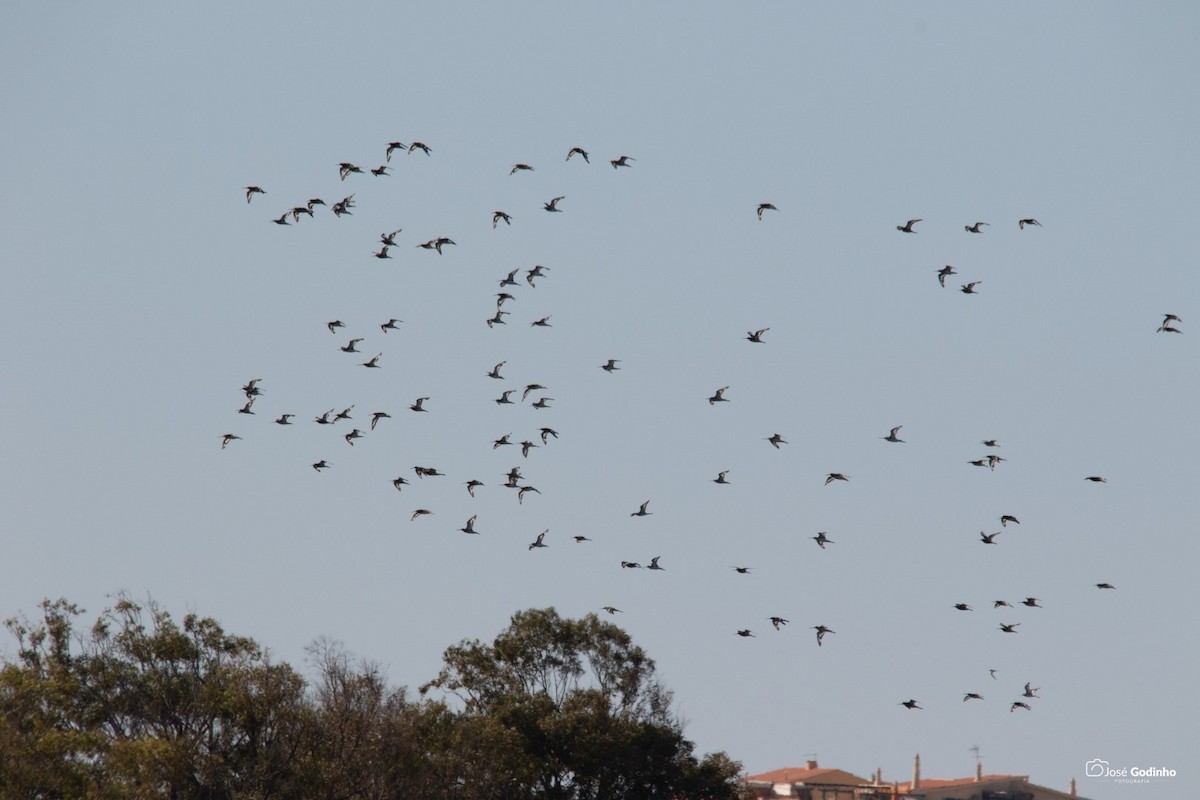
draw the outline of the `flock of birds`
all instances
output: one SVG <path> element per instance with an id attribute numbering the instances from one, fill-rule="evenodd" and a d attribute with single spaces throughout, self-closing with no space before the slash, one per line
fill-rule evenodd
<path id="1" fill-rule="evenodd" d="M 332 407 L 314 415 L 308 423 L 333 428 L 345 420 L 343 440 L 350 448 L 393 416 L 386 410 L 372 410 L 356 428 L 355 404 L 342 408 Z M 549 267 L 536 265 L 528 270 L 514 269 L 499 279 L 494 312 L 483 320 L 489 328 L 507 324 L 505 304 L 516 298 L 508 289 L 525 285 L 535 289 L 539 279 L 548 279 Z M 336 217 L 353 214 L 354 193 L 330 204 L 316 196 L 293 206 L 271 221 L 280 226 L 297 224 L 303 216 L 314 217 L 317 206 L 329 208 Z M 431 148 L 422 142 L 388 142 L 383 165 L 368 169 L 346 161 L 338 165 L 339 181 L 367 172 L 376 177 L 388 177 L 394 152 L 432 154 Z M 502 390 L 493 401 L 498 405 L 525 405 L 534 410 L 550 409 L 553 400 L 547 387 L 536 382 Z M 492 440 L 492 449 L 516 448 L 526 460 L 534 449 L 550 446 L 560 436 L 552 427 L 540 426 L 536 432 L 516 442 L 511 432 Z M 366 335 L 354 335 L 338 347 L 344 354 L 370 356 L 356 363 L 367 369 L 384 369 L 384 352 L 361 351 Z M 500 486 L 512 492 L 520 505 L 530 493 L 541 494 L 516 465 L 501 476 Z M 237 413 L 249 417 L 256 415 L 255 405 L 264 394 L 262 379 L 255 378 L 240 387 L 245 401 Z M 968 464 L 994 471 L 1006 460 L 995 451 L 1001 447 L 996 438 L 980 440 L 988 452 Z M 1012 525 L 1021 524 L 1013 513 L 999 515 L 1000 531 L 979 531 L 979 543 L 999 547 L 999 537 Z M 374 258 L 389 259 L 403 229 L 381 232 Z M 640 561 L 621 560 L 620 569 L 665 571 L 661 555 L 652 556 L 644 566 Z M 442 255 L 443 248 L 457 244 L 449 237 L 440 235 L 414 244 L 418 248 Z M 1027 682 L 1021 695 L 1010 703 L 1010 711 L 1032 709 L 1026 701 L 1038 697 L 1037 689 Z M 478 514 L 471 514 L 458 531 L 469 536 L 485 533 Z M 766 337 L 771 327 L 748 330 L 743 338 L 752 345 L 770 346 Z M 435 402 L 431 396 L 418 396 L 407 406 L 410 413 L 428 413 Z M 731 402 L 729 384 L 715 389 L 707 399 L 710 406 Z M 494 210 L 490 220 L 492 228 L 513 225 L 514 215 L 504 210 Z M 462 476 L 466 495 L 475 499 L 476 490 L 488 484 L 477 476 Z M 838 633 L 826 623 L 812 624 L 817 647 L 822 647 L 828 635 Z M 1157 332 L 1179 333 L 1180 317 L 1168 312 Z M 445 476 L 435 467 L 413 465 L 414 480 Z M 890 446 L 905 444 L 898 424 L 878 438 Z M 542 211 L 561 214 L 566 196 L 557 195 L 542 203 Z M 393 317 L 377 323 L 382 335 L 399 330 L 404 321 Z M 294 426 L 298 411 L 279 412 L 272 422 L 279 426 Z M 545 528 L 526 547 L 531 551 L 552 546 Z M 824 530 L 811 537 L 822 552 L 837 542 Z M 851 475 L 833 470 L 825 475 L 825 485 L 851 482 Z M 505 359 L 480 376 L 504 382 Z M 309 465 L 318 473 L 336 467 L 337 458 L 322 458 Z M 608 161 L 614 170 L 633 167 L 634 158 L 623 155 Z M 256 184 L 244 187 L 247 204 L 268 192 Z M 1022 622 L 999 621 L 995 629 L 1006 634 L 1016 634 Z M 936 272 L 937 282 L 944 288 L 948 277 L 959 274 L 948 264 Z M 414 484 L 403 474 L 390 479 L 394 489 L 403 492 Z M 763 202 L 755 210 L 758 221 L 763 221 L 767 212 L 780 213 L 775 204 Z M 565 154 L 568 162 L 577 157 L 590 164 L 589 152 L 574 146 Z M 612 358 L 597 366 L 610 375 L 620 370 L 621 359 Z M 338 318 L 324 323 L 330 335 L 337 335 L 348 326 Z M 903 234 L 916 234 L 920 217 L 895 226 Z M 989 222 L 979 221 L 963 226 L 967 234 L 982 235 Z M 789 442 L 778 432 L 762 438 L 777 450 Z M 628 514 L 634 518 L 652 516 L 649 499 Z M 765 618 L 777 632 L 791 621 L 774 613 Z M 511 176 L 534 171 L 532 164 L 515 162 L 508 171 Z M 1043 227 L 1039 220 L 1028 217 L 1017 220 L 1018 230 Z M 1040 598 L 1029 596 L 1015 604 L 1032 609 L 1043 609 Z M 962 294 L 976 294 L 983 281 L 978 279 L 960 285 Z M 956 600 L 948 604 L 958 612 L 971 613 L 975 608 L 966 601 Z M 1015 610 L 1015 605 L 1004 599 L 993 599 L 992 610 Z M 232 432 L 220 436 L 222 450 L 243 437 Z M 551 315 L 529 321 L 531 327 L 550 328 Z M 409 517 L 414 522 L 434 513 L 420 506 Z M 750 627 L 735 630 L 733 634 L 746 639 L 758 635 Z M 728 469 L 711 479 L 714 484 L 729 485 Z M 913 711 L 924 707 L 912 697 L 899 704 Z M 985 699 L 979 691 L 964 692 L 963 702 Z M 731 565 L 736 574 L 750 575 L 753 566 Z M 1083 479 L 1099 485 L 1108 482 L 1102 475 L 1089 475 Z M 1094 584 L 1098 590 L 1114 590 L 1115 586 L 1105 580 Z M 593 540 L 585 535 L 575 535 L 572 540 L 579 545 Z M 610 615 L 624 612 L 610 605 L 600 607 Z M 997 670 L 988 671 L 997 680 Z"/>

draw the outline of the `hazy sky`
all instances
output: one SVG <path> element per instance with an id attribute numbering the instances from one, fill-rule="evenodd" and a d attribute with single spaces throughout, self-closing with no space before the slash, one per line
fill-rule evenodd
<path id="1" fill-rule="evenodd" d="M 0 31 L 4 336 L 0 614 L 34 613 L 41 598 L 65 596 L 97 615 L 119 590 L 212 617 L 301 667 L 307 642 L 328 635 L 412 688 L 435 676 L 444 648 L 464 638 L 492 638 L 520 608 L 551 606 L 572 617 L 616 605 L 615 620 L 654 658 L 700 751 L 724 749 L 752 774 L 805 761 L 905 781 L 918 751 L 927 777 L 970 776 L 977 744 L 985 769 L 1106 800 L 1171 798 L 1195 780 L 1198 636 L 1195 590 L 1200 309 L 1195 246 L 1200 8 L 1188 3 L 356 3 L 353 9 L 297 3 L 27 5 L 7 10 Z M 1084 777 L 1085 761 L 1178 770 L 1176 781 L 1130 786 Z M 339 161 L 377 168 L 392 140 L 426 142 L 432 153 L 394 153 L 389 177 L 336 174 Z M 270 220 L 315 196 L 329 204 L 353 192 L 353 214 L 337 218 L 325 207 L 285 228 Z M 520 268 L 504 324 L 489 328 L 501 277 Z M 519 504 L 503 477 L 515 464 L 538 491 Z M 1027 680 L 1040 689 L 1030 711 L 1009 711 Z M 492 401 L 535 382 L 548 387 L 511 406 Z M 263 393 L 246 416 L 240 386 L 257 377 Z M 373 259 L 381 232 L 398 230 L 390 260 Z M 353 405 L 352 419 L 318 427 L 314 416 Z M 441 235 L 455 240 L 441 255 L 414 246 Z M 526 458 L 493 440 L 538 443 Z M 659 555 L 665 571 L 621 569 Z M 991 453 L 1005 458 L 992 470 L 967 463 Z M 532 288 L 523 275 L 537 263 L 549 270 Z M 1182 335 L 1155 331 L 1171 312 Z M 813 625 L 835 629 L 818 649 Z M 416 464 L 446 473 L 418 480 Z M 247 205 L 243 186 L 267 190 Z M 479 537 L 459 532 L 473 514 Z M 729 403 L 705 402 L 722 385 Z M 545 529 L 547 549 L 526 548 Z"/>

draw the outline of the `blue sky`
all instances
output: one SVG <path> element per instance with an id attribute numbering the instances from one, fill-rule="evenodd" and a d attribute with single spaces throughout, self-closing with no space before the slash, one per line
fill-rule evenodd
<path id="1" fill-rule="evenodd" d="M 970 776 L 978 744 L 985 768 L 1097 798 L 1165 798 L 1178 784 L 1118 785 L 1084 778 L 1086 760 L 1186 770 L 1197 749 L 1196 627 L 1184 611 L 1196 598 L 1196 276 L 1197 9 L 1183 3 L 655 4 L 357 4 L 350 10 L 301 3 L 30 8 L 9 11 L 0 35 L 4 270 L 3 488 L 1 614 L 32 612 L 43 597 L 66 596 L 97 614 L 118 590 L 213 617 L 298 665 L 310 640 L 330 635 L 412 688 L 434 676 L 446 645 L 499 632 L 514 611 L 537 605 L 578 616 L 606 605 L 656 661 L 700 750 L 724 749 L 754 773 L 805 761 L 904 781 L 918 751 L 927 777 Z M 378 167 L 391 140 L 427 142 L 433 153 L 394 154 L 390 177 L 336 176 L 339 161 Z M 324 211 L 284 228 L 269 220 L 314 196 L 330 203 L 353 192 L 353 216 Z M 509 287 L 507 325 L 488 328 L 501 277 L 549 266 L 538 286 Z M 525 457 L 493 439 L 535 440 L 542 425 L 561 434 Z M 518 504 L 502 477 L 515 464 L 539 491 Z M 341 437 L 380 409 L 392 415 L 351 447 Z M 1043 688 L 1030 713 L 1008 711 L 1027 680 Z M 491 402 L 532 382 L 549 388 L 514 406 Z M 254 416 L 237 415 L 249 379 L 262 378 Z M 372 259 L 380 233 L 400 228 L 391 260 Z M 328 429 L 312 418 L 353 404 L 353 418 Z M 1004 514 L 1018 516 L 990 548 L 978 541 Z M 456 240 L 441 256 L 414 246 L 439 235 Z M 970 467 L 994 437 L 997 469 Z M 1182 335 L 1155 332 L 1167 312 L 1180 315 Z M 659 555 L 666 571 L 621 570 Z M 447 476 L 417 480 L 413 465 L 434 466 Z M 588 149 L 592 163 L 564 159 L 573 145 Z M 958 272 L 939 289 L 935 272 L 948 263 Z M 495 209 L 512 214 L 512 227 L 490 225 Z M 810 538 L 823 529 L 835 543 L 822 552 Z M 745 342 L 746 331 L 770 327 L 761 345 Z M 812 625 L 835 629 L 818 650 Z M 361 357 L 338 350 L 360 336 Z M 905 444 L 880 441 L 897 424 Z M 478 538 L 458 532 L 476 514 Z M 247 205 L 246 184 L 268 190 Z M 705 402 L 722 385 L 730 403 Z M 648 498 L 652 517 L 629 517 Z M 547 549 L 526 547 L 545 528 Z M 561 215 L 541 205 L 562 194 Z M 484 375 L 502 360 L 504 381 Z"/>

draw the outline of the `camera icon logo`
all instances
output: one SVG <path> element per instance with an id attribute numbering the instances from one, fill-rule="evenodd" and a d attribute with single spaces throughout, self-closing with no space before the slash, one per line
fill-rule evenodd
<path id="1" fill-rule="evenodd" d="M 1109 766 L 1109 762 L 1097 758 L 1086 762 L 1085 767 L 1085 775 L 1089 777 L 1101 777 L 1105 775 Z"/>

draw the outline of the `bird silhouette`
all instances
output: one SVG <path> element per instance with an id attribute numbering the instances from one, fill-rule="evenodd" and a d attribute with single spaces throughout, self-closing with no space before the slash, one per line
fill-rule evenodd
<path id="1" fill-rule="evenodd" d="M 753 568 L 744 566 L 733 566 L 732 569 L 739 574 L 749 574 Z"/>
<path id="2" fill-rule="evenodd" d="M 625 155 L 623 155 L 618 158 L 611 160 L 610 163 L 614 169 L 621 167 L 630 167 L 633 165 L 627 162 L 637 160 L 632 157 Z"/>
<path id="3" fill-rule="evenodd" d="M 982 283 L 982 281 L 976 281 L 965 284 L 961 286 L 960 291 L 965 294 L 978 294 L 974 287 Z"/>
<path id="4" fill-rule="evenodd" d="M 543 206 L 545 211 L 552 212 L 560 212 L 563 210 L 557 207 L 559 202 L 565 199 L 565 196 L 558 196 L 543 204 Z"/>
<path id="5" fill-rule="evenodd" d="M 570 161 L 573 156 L 577 154 L 583 158 L 585 162 L 590 163 L 589 153 L 580 147 L 572 147 L 568 152 L 565 160 Z"/>
<path id="6" fill-rule="evenodd" d="M 1014 711 L 1019 708 L 1026 710 L 1031 710 L 1031 707 L 1025 703 L 1020 701 L 1014 701 L 1010 707 L 1010 713 Z"/>
<path id="7" fill-rule="evenodd" d="M 898 431 L 904 426 L 896 426 L 890 430 L 889 436 L 881 437 L 880 438 L 889 442 L 898 443 L 902 443 L 905 441 L 898 438 Z"/>
<path id="8" fill-rule="evenodd" d="M 819 531 L 817 535 L 811 538 L 818 544 L 821 549 L 825 549 L 826 544 L 835 543 L 834 540 L 829 539 L 824 531 Z"/>
<path id="9" fill-rule="evenodd" d="M 478 515 L 472 515 L 467 521 L 464 527 L 459 529 L 462 533 L 479 535 L 479 531 L 475 530 L 474 525 Z"/>
<path id="10" fill-rule="evenodd" d="M 1107 483 L 1107 479 L 1103 477 L 1099 476 L 1089 476 L 1085 478 L 1085 480 L 1097 483 Z"/>
<path id="11" fill-rule="evenodd" d="M 642 503 L 638 511 L 630 513 L 630 516 L 637 516 L 642 517 L 647 516 L 652 514 L 652 512 L 648 512 L 647 508 L 650 501 L 648 500 Z"/>
<path id="12" fill-rule="evenodd" d="M 779 444 L 789 443 L 783 439 L 782 435 L 776 433 L 771 436 L 765 439 L 770 442 L 772 446 L 779 450 Z"/>
<path id="13" fill-rule="evenodd" d="M 828 474 L 825 481 L 825 485 L 829 485 L 832 481 L 848 481 L 850 477 L 840 473 L 833 472 Z"/>
<path id="14" fill-rule="evenodd" d="M 936 272 L 940 286 L 944 288 L 945 286 L 945 279 L 949 276 L 958 274 L 951 265 L 947 265 Z"/>
<path id="15" fill-rule="evenodd" d="M 911 710 L 915 709 L 924 710 L 915 699 L 911 699 L 906 701 L 901 702 L 900 704 Z"/>
<path id="16" fill-rule="evenodd" d="M 994 540 L 1002 532 L 997 532 L 989 534 L 980 531 L 981 543 L 993 545 L 997 544 Z"/>
<path id="17" fill-rule="evenodd" d="M 530 165 L 523 163 L 518 163 L 513 165 L 510 171 L 510 176 L 515 174 L 520 171 L 534 171 L 534 168 Z"/>
<path id="18" fill-rule="evenodd" d="M 986 226 L 990 223 L 976 221 L 977 222 L 972 225 L 963 226 L 967 232 L 974 233 L 982 233 L 981 226 Z"/>
<path id="19" fill-rule="evenodd" d="M 420 150 L 428 156 L 431 155 L 431 149 L 425 144 L 418 141 L 414 141 L 408 147 L 407 151 L 410 155 L 415 150 Z"/>
<path id="20" fill-rule="evenodd" d="M 1021 601 L 1023 605 L 1030 607 L 1042 608 L 1039 602 L 1039 599 L 1034 597 L 1028 597 Z"/>
<path id="21" fill-rule="evenodd" d="M 615 359 L 608 359 L 606 363 L 600 366 L 600 368 L 610 373 L 621 370 L 615 365 L 621 361 Z"/>
<path id="22" fill-rule="evenodd" d="M 356 353 L 360 352 L 357 348 L 357 344 L 363 341 L 363 338 L 354 338 L 349 341 L 348 344 L 340 348 L 343 352 L 350 353 Z"/>
<path id="23" fill-rule="evenodd" d="M 290 420 L 296 415 L 293 414 L 283 414 L 275 420 L 276 424 L 284 425 L 288 425 L 292 424 Z"/>
<path id="24" fill-rule="evenodd" d="M 255 194 L 264 194 L 267 192 L 258 186 L 253 185 L 245 187 L 245 192 L 246 202 L 249 204 Z"/>
<path id="25" fill-rule="evenodd" d="M 957 610 L 964 611 L 972 611 L 973 609 L 968 604 L 964 603 L 955 603 L 954 606 Z"/>
<path id="26" fill-rule="evenodd" d="M 714 394 L 708 398 L 708 402 L 711 406 L 718 402 L 730 402 L 724 395 L 725 392 L 730 386 L 725 386 L 716 390 Z"/>
<path id="27" fill-rule="evenodd" d="M 1007 633 L 1016 633 L 1016 627 L 1018 627 L 1020 623 L 1011 623 L 1013 624 L 1000 623 L 999 629 Z"/>
<path id="28" fill-rule="evenodd" d="M 1099 589 L 1115 589 L 1116 587 L 1110 583 L 1105 582 L 1101 582 L 1094 585 Z"/>
<path id="29" fill-rule="evenodd" d="M 1020 219 L 1018 223 L 1021 230 L 1027 225 L 1029 225 L 1041 227 L 1041 223 L 1037 220 L 1033 218 L 1027 218 L 1023 219 Z"/>
<path id="30" fill-rule="evenodd" d="M 370 429 L 374 430 L 376 426 L 381 419 L 390 418 L 390 414 L 381 411 L 372 413 L 370 425 Z"/>
<path id="31" fill-rule="evenodd" d="M 379 353 L 374 357 L 365 362 L 362 362 L 362 366 L 369 368 L 380 368 L 379 361 L 383 353 Z"/>
<path id="32" fill-rule="evenodd" d="M 235 440 L 240 440 L 242 437 L 232 433 L 228 433 L 221 436 L 221 449 L 224 449 Z"/>
<path id="33" fill-rule="evenodd" d="M 424 397 L 418 397 L 409 408 L 415 412 L 426 412 L 429 410 L 423 407 L 424 402 L 430 399 L 430 398 L 426 396 Z"/>
<path id="34" fill-rule="evenodd" d="M 359 429 L 355 428 L 349 433 L 344 436 L 345 440 L 349 445 L 353 446 L 354 440 L 358 438 L 362 438 L 363 434 Z"/>
<path id="35" fill-rule="evenodd" d="M 718 473 L 717 478 L 713 479 L 713 482 L 718 484 L 727 485 L 730 483 L 726 478 L 727 473 L 728 474 L 729 470 L 725 470 Z"/>
<path id="36" fill-rule="evenodd" d="M 615 613 L 623 613 L 622 610 L 612 606 L 605 606 L 601 608 L 611 615 L 615 615 Z"/>
<path id="37" fill-rule="evenodd" d="M 763 219 L 763 212 L 767 210 L 772 210 L 777 211 L 778 209 L 773 204 L 769 203 L 760 203 L 757 208 L 757 216 L 760 221 Z"/>
<path id="38" fill-rule="evenodd" d="M 312 464 L 313 469 L 319 473 L 321 470 L 329 468 L 331 465 L 325 460 L 321 460 L 317 462 Z"/>
<path id="39" fill-rule="evenodd" d="M 398 325 L 404 321 L 392 318 L 380 325 L 381 330 L 386 334 L 390 330 L 398 330 Z"/>
<path id="40" fill-rule="evenodd" d="M 746 339 L 751 342 L 756 343 L 763 343 L 762 336 L 771 328 L 765 328 L 754 331 L 747 331 Z"/>
<path id="41" fill-rule="evenodd" d="M 472 498 L 475 496 L 474 489 L 485 484 L 477 479 L 472 479 L 465 482 L 466 487 L 469 494 Z"/>
<path id="42" fill-rule="evenodd" d="M 543 427 L 539 430 L 543 445 L 547 444 L 549 436 L 558 439 L 558 433 L 554 430 L 548 427 Z"/>
<path id="43" fill-rule="evenodd" d="M 782 626 L 783 626 L 789 623 L 789 620 L 778 616 L 772 616 L 768 618 L 772 624 L 775 630 L 780 630 Z"/>
<path id="44" fill-rule="evenodd" d="M 659 560 L 662 556 L 654 556 L 651 560 L 647 568 L 650 570 L 658 570 L 665 571 L 665 568 L 659 565 Z"/>
<path id="45" fill-rule="evenodd" d="M 414 521 L 422 516 L 429 515 L 433 513 L 432 511 L 422 508 L 417 508 L 413 513 L 409 521 Z"/>
<path id="46" fill-rule="evenodd" d="M 500 369 L 506 364 L 506 361 L 502 361 L 495 365 L 492 370 L 486 373 L 487 376 L 494 379 L 503 379 L 503 377 L 500 373 Z"/>
<path id="47" fill-rule="evenodd" d="M 837 632 L 822 624 L 812 627 L 816 631 L 816 635 L 818 646 L 822 646 L 823 639 L 826 634 L 834 634 Z"/>
<path id="48" fill-rule="evenodd" d="M 392 152 L 398 149 L 401 150 L 405 150 L 408 148 L 402 142 L 396 141 L 388 143 L 385 155 L 385 160 L 390 162 Z"/>
<path id="49" fill-rule="evenodd" d="M 1020 524 L 1019 520 L 1015 516 L 1006 514 L 1000 517 L 1000 521 L 1002 525 L 1002 527 L 1006 527 L 1008 522 L 1011 522 L 1015 524 Z"/>
<path id="50" fill-rule="evenodd" d="M 342 321 L 338 320 L 334 320 L 326 323 L 330 333 L 336 333 L 337 328 L 345 327 L 345 325 Z"/>
<path id="51" fill-rule="evenodd" d="M 749 629 L 743 629 L 736 631 L 736 635 L 738 635 L 744 638 L 749 637 L 753 637 L 756 635 Z"/>
<path id="52" fill-rule="evenodd" d="M 969 700 L 982 700 L 984 699 L 980 694 L 972 692 L 964 693 L 963 701 L 965 702 Z"/>
<path id="53" fill-rule="evenodd" d="M 1024 691 L 1022 696 L 1028 698 L 1036 698 L 1039 696 L 1035 693 L 1042 687 L 1032 687 L 1030 682 L 1026 682 L 1024 686 Z"/>
<path id="54" fill-rule="evenodd" d="M 907 233 L 913 233 L 917 232 L 912 228 L 916 223 L 922 221 L 922 219 L 918 218 L 909 220 L 903 225 L 897 225 L 897 230 Z"/>
<path id="55" fill-rule="evenodd" d="M 500 221 L 502 221 L 507 225 L 511 226 L 512 219 L 510 214 L 503 211 L 498 210 L 493 212 L 492 224 L 494 229 L 495 229 Z"/>

